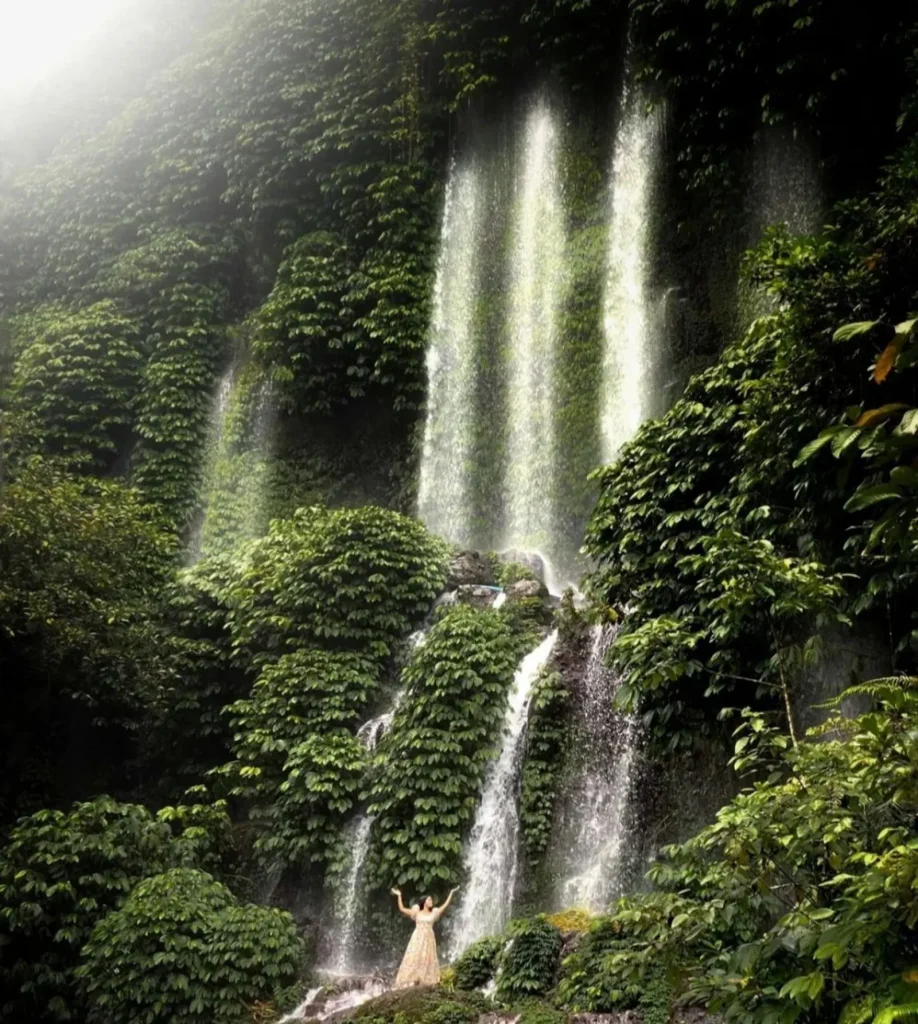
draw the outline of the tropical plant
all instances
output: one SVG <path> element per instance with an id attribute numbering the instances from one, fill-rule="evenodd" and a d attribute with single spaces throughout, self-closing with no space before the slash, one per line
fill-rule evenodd
<path id="1" fill-rule="evenodd" d="M 456 881 L 461 873 L 462 840 L 475 811 L 486 768 L 495 750 L 517 661 L 518 640 L 501 613 L 459 605 L 448 609 L 433 627 L 401 675 L 406 692 L 395 715 L 390 734 L 384 739 L 369 785 L 370 812 L 375 816 L 371 872 L 378 887 L 410 882 L 425 887 Z"/>
<path id="2" fill-rule="evenodd" d="M 0 966 L 0 1019 L 11 1023 L 23 1020 L 52 1021 L 72 1019 L 80 1006 L 74 975 L 82 948 L 97 923 L 124 901 L 139 880 L 182 864 L 218 867 L 230 827 L 224 805 L 165 808 L 155 815 L 142 806 L 118 803 L 106 796 L 74 806 L 69 812 L 44 810 L 20 821 L 10 832 L 9 839 L 0 852 L 0 933 L 5 951 Z"/>
<path id="3" fill-rule="evenodd" d="M 240 904 L 226 888 L 201 870 L 177 868 L 138 883 L 120 908 L 112 911 L 97 924 L 83 950 L 77 974 L 88 1008 L 88 1019 L 95 1024 L 118 1024 L 129 1019 L 140 1024 L 239 1023 L 245 1019 L 247 1007 L 259 1000 L 265 1000 L 294 980 L 303 952 L 291 915 L 279 909 Z"/>
<path id="4" fill-rule="evenodd" d="M 561 932 L 544 917 L 537 917 L 513 923 L 509 930 L 510 942 L 501 958 L 500 969 L 497 979 L 497 995 L 500 1000 L 511 1003 L 518 1000 L 542 995 L 553 987 L 559 964 L 562 945 Z"/>

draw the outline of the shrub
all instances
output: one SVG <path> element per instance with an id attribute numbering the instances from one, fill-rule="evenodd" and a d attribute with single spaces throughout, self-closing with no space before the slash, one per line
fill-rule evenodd
<path id="1" fill-rule="evenodd" d="M 463 953 L 454 966 L 456 988 L 462 990 L 475 990 L 488 984 L 495 975 L 505 942 L 501 937 L 486 937 L 475 942 Z"/>
<path id="2" fill-rule="evenodd" d="M 507 695 L 517 663 L 517 640 L 502 614 L 461 605 L 450 608 L 432 629 L 401 677 L 408 691 L 395 716 L 391 731 L 381 745 L 379 762 L 370 787 L 371 813 L 376 816 L 372 872 L 379 886 L 412 882 L 423 888 L 436 888 L 438 883 L 457 880 L 461 872 L 462 839 L 477 806 L 485 771 L 493 753 L 503 720 Z"/>
<path id="3" fill-rule="evenodd" d="M 590 912 L 581 908 L 570 908 L 547 917 L 548 922 L 557 928 L 562 934 L 579 933 L 583 934 L 589 931 L 592 926 L 594 919 Z"/>
<path id="4" fill-rule="evenodd" d="M 330 509 L 316 507 L 298 510 L 291 519 L 273 521 L 268 537 L 248 548 L 246 566 L 229 587 L 225 597 L 231 608 L 230 622 L 236 657 L 258 665 L 274 660 L 283 652 L 317 646 L 330 651 L 356 651 L 382 665 L 390 657 L 400 640 L 424 619 L 446 578 L 447 548 L 416 520 L 381 508 Z"/>
<path id="5" fill-rule="evenodd" d="M 84 950 L 77 973 L 90 1008 L 89 1020 L 95 1024 L 240 1024 L 247 1004 L 266 999 L 293 981 L 303 953 L 291 915 L 276 909 L 239 904 L 229 891 L 204 872 L 179 868 L 139 883 L 121 908 L 110 913 L 96 926 Z"/>
<path id="6" fill-rule="evenodd" d="M 498 996 L 503 1003 L 543 994 L 553 987 L 562 947 L 561 932 L 543 916 L 516 922 L 511 927 L 511 941 L 501 960 L 501 968 L 498 978 Z"/>
<path id="7" fill-rule="evenodd" d="M 0 968 L 0 990 L 9 993 L 8 1002 L 0 1008 L 0 1019 L 10 1021 L 67 1019 L 75 1009 L 76 999 L 73 974 L 82 947 L 98 921 L 120 905 L 140 879 L 184 863 L 211 864 L 230 823 L 221 807 L 166 808 L 154 817 L 146 808 L 102 797 L 75 806 L 68 812 L 44 810 L 22 820 L 11 832 L 9 841 L 0 854 L 0 939 L 5 940 Z"/>

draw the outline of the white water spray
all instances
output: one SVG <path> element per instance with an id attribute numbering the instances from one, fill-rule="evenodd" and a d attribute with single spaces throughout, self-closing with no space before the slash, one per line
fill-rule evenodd
<path id="1" fill-rule="evenodd" d="M 556 630 L 523 659 L 515 675 L 505 719 L 502 748 L 488 775 L 481 801 L 472 830 L 465 859 L 468 879 L 452 936 L 452 954 L 457 957 L 473 942 L 486 935 L 500 933 L 510 918 L 517 879 L 520 823 L 518 802 L 521 765 L 525 747 L 525 731 L 535 680 L 551 656 L 557 637 Z"/>
<path id="2" fill-rule="evenodd" d="M 428 398 L 419 486 L 418 515 L 431 531 L 459 545 L 472 544 L 472 497 L 475 397 L 478 371 L 474 331 L 480 264 L 480 249 L 485 208 L 481 173 L 476 163 L 453 167 L 447 187 L 434 295 L 434 306 L 427 357 Z"/>
<path id="3" fill-rule="evenodd" d="M 202 495 L 204 510 L 190 543 L 192 564 L 205 555 L 225 550 L 241 542 L 263 535 L 267 528 L 266 494 L 276 413 L 273 389 L 269 380 L 253 378 L 254 368 L 234 362 L 221 377 L 215 396 L 205 463 Z"/>
<path id="4" fill-rule="evenodd" d="M 336 914 L 337 922 L 332 952 L 331 970 L 337 974 L 351 975 L 355 972 L 354 955 L 356 928 L 361 907 L 360 885 L 368 852 L 373 819 L 368 815 L 361 815 L 354 821 L 348 841 L 351 852 L 349 867 L 342 888 L 340 905 Z"/>
<path id="5" fill-rule="evenodd" d="M 539 100 L 527 116 L 518 189 L 513 209 L 510 302 L 507 328 L 509 340 L 507 395 L 508 411 L 506 462 L 503 503 L 505 520 L 501 547 L 535 551 L 550 551 L 557 532 L 555 481 L 556 442 L 554 417 L 556 404 L 555 381 L 560 316 L 565 294 L 565 270 L 564 259 L 566 217 L 562 203 L 559 164 L 561 133 L 557 120 L 547 102 Z"/>
<path id="6" fill-rule="evenodd" d="M 604 462 L 611 462 L 621 447 L 654 411 L 657 367 L 655 356 L 658 328 L 651 278 L 652 260 L 652 230 L 651 213 L 662 138 L 662 118 L 658 111 L 647 112 L 646 99 L 628 78 L 622 96 L 612 164 L 610 218 L 608 236 L 607 273 L 603 306 L 604 352 L 602 418 L 602 453 Z"/>
<path id="7" fill-rule="evenodd" d="M 277 1024 L 292 1024 L 306 1020 L 322 1021 L 343 1015 L 368 1001 L 385 993 L 388 989 L 380 978 L 364 978 L 353 986 L 324 998 L 325 986 L 311 989 L 302 1003 L 294 1010 L 280 1020 Z"/>
<path id="8" fill-rule="evenodd" d="M 574 817 L 567 860 L 570 873 L 559 893 L 561 906 L 581 906 L 593 911 L 603 910 L 621 890 L 623 862 L 629 840 L 628 817 L 638 750 L 638 724 L 635 716 L 622 714 L 615 710 L 613 701 L 621 681 L 606 665 L 606 657 L 617 633 L 617 628 L 596 626 L 593 630 L 590 655 L 584 678 L 584 699 L 581 715 L 584 757 L 579 784 L 574 791 L 570 811 Z"/>

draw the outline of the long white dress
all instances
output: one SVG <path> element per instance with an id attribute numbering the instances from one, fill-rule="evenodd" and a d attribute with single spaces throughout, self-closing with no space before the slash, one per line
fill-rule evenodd
<path id="1" fill-rule="evenodd" d="M 415 927 L 396 977 L 395 988 L 405 988 L 417 985 L 437 985 L 440 980 L 440 970 L 433 926 L 439 919 L 443 911 L 440 907 L 429 911 L 412 908 L 410 912 L 415 922 Z"/>

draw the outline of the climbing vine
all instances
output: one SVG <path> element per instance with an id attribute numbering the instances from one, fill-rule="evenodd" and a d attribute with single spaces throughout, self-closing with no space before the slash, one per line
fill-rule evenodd
<path id="1" fill-rule="evenodd" d="M 537 863 L 547 848 L 550 837 L 555 802 L 564 767 L 564 758 L 569 739 L 568 712 L 569 695 L 558 672 L 544 669 L 534 687 L 527 733 L 526 755 L 522 775 L 520 803 L 520 819 L 522 826 L 522 838 L 531 862 Z"/>
<path id="2" fill-rule="evenodd" d="M 375 817 L 372 875 L 379 888 L 409 882 L 424 888 L 457 880 L 461 872 L 462 841 L 474 815 L 487 764 L 493 755 L 505 710 L 506 697 L 517 665 L 518 641 L 502 614 L 460 605 L 445 611 L 402 674 L 407 693 L 395 716 L 390 734 L 384 742 L 369 787 L 370 811 Z"/>

